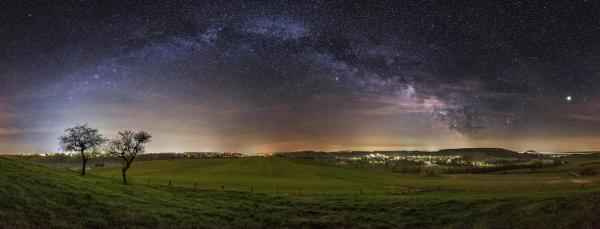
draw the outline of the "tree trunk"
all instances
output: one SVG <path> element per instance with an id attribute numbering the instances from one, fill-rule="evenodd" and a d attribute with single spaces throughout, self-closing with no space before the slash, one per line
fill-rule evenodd
<path id="1" fill-rule="evenodd" d="M 127 179 L 127 175 L 126 174 L 127 170 L 124 166 L 122 169 L 122 173 L 123 183 L 126 184 L 128 183 Z"/>
<path id="2" fill-rule="evenodd" d="M 122 173 L 123 181 L 124 184 L 128 184 L 127 175 L 127 170 L 129 169 L 130 165 L 128 162 L 122 169 Z"/>
<path id="3" fill-rule="evenodd" d="M 86 159 L 84 152 L 85 151 L 81 151 L 82 158 L 83 162 L 81 173 L 81 176 L 85 176 L 86 172 L 87 157 Z"/>

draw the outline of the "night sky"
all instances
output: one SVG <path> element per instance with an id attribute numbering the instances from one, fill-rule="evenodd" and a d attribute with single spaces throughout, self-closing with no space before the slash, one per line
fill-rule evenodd
<path id="1" fill-rule="evenodd" d="M 561 151 L 600 150 L 600 4 L 595 1 L 549 1 L 545 3 L 511 1 L 495 4 L 490 1 L 455 1 L 451 4 L 438 1 L 371 1 L 367 3 L 344 1 L 292 1 L 286 2 L 202 1 L 81 1 L 0 1 L 0 153 L 45 152 L 58 150 L 57 138 L 65 128 L 84 121 L 100 129 L 106 137 L 124 128 L 145 129 L 153 135 L 153 142 L 147 146 L 150 152 L 212 151 L 267 152 L 294 150 L 429 150 L 454 147 L 503 147 L 515 150 Z"/>

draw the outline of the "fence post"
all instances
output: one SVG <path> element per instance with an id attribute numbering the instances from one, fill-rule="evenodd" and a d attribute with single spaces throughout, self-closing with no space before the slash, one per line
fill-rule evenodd
<path id="1" fill-rule="evenodd" d="M 225 189 L 225 185 L 221 185 L 223 186 L 221 187 L 224 192 Z"/>
<path id="2" fill-rule="evenodd" d="M 168 185 L 170 187 L 172 187 L 172 181 L 170 179 Z"/>
<path id="3" fill-rule="evenodd" d="M 194 189 L 197 189 L 197 182 L 195 182 L 194 187 Z"/>
<path id="4" fill-rule="evenodd" d="M 149 177 L 147 181 L 148 183 L 149 185 L 151 183 L 151 179 Z"/>

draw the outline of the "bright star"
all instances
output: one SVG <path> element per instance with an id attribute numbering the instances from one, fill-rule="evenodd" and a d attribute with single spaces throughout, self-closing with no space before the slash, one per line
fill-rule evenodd
<path id="1" fill-rule="evenodd" d="M 571 100 L 572 102 L 572 97 L 570 95 L 566 97 L 566 101 L 570 102 Z"/>

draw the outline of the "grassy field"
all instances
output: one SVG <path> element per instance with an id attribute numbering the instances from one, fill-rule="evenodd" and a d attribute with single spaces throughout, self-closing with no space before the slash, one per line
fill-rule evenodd
<path id="1" fill-rule="evenodd" d="M 279 193 L 283 195 L 295 195 L 302 194 L 306 195 L 339 194 L 359 194 L 361 189 L 365 192 L 374 190 L 381 192 L 387 189 L 392 190 L 396 187 L 402 185 L 397 175 L 375 171 L 371 171 L 340 166 L 333 164 L 302 159 L 274 158 L 242 158 L 238 159 L 186 160 L 147 161 L 136 163 L 134 168 L 129 173 L 133 180 L 138 183 L 147 183 L 149 178 L 151 183 L 167 185 L 170 180 L 174 186 L 189 187 L 194 187 L 196 182 L 202 189 L 221 189 L 241 191 L 251 191 L 269 193 Z M 93 173 L 103 176 L 119 178 L 121 170 L 117 167 L 93 170 Z"/>
<path id="2" fill-rule="evenodd" d="M 554 168 L 533 173 L 528 170 L 510 175 L 500 174 L 467 174 L 441 175 L 434 177 L 420 177 L 415 174 L 392 173 L 375 170 L 362 169 L 305 159 L 295 159 L 279 157 L 262 158 L 217 159 L 209 160 L 169 160 L 136 162 L 130 170 L 129 174 L 134 182 L 167 185 L 170 181 L 173 186 L 197 188 L 218 190 L 222 189 L 246 192 L 255 192 L 284 195 L 392 195 L 404 192 L 426 192 L 434 190 L 438 193 L 445 192 L 455 196 L 491 195 L 519 195 L 533 192 L 539 195 L 579 192 L 600 187 L 600 177 L 575 178 L 567 172 L 577 166 L 575 162 L 570 163 L 563 168 Z M 106 177 L 112 177 L 116 180 L 120 178 L 120 170 L 117 166 L 90 171 L 95 174 Z"/>
<path id="3" fill-rule="evenodd" d="M 581 178 L 587 183 L 584 189 L 562 172 L 526 174 L 500 174 L 443 176 L 434 178 L 392 174 L 320 163 L 309 160 L 280 158 L 248 158 L 240 159 L 152 161 L 134 164 L 131 173 L 134 180 L 134 185 L 122 185 L 118 179 L 111 179 L 117 168 L 109 168 L 94 171 L 94 175 L 80 177 L 73 171 L 49 168 L 40 165 L 0 158 L 0 228 L 45 227 L 71 228 L 92 227 L 137 227 L 141 228 L 174 227 L 320 227 L 467 228 L 471 227 L 490 228 L 597 228 L 600 224 L 600 190 L 597 178 Z M 378 194 L 367 193 L 359 194 L 350 190 L 368 186 L 383 188 L 394 185 L 416 187 L 419 191 L 403 194 L 390 192 Z M 298 183 L 307 189 L 326 190 L 326 194 L 315 192 L 300 196 L 293 192 L 276 194 L 271 190 L 273 186 L 294 188 Z M 220 183 L 256 186 L 256 192 L 220 190 Z M 164 182 L 172 179 L 175 187 L 167 187 Z M 196 181 L 201 186 L 196 191 L 191 183 Z M 426 189 L 427 186 L 441 186 L 441 189 Z M 151 184 L 147 184 L 146 178 L 151 178 Z"/>

